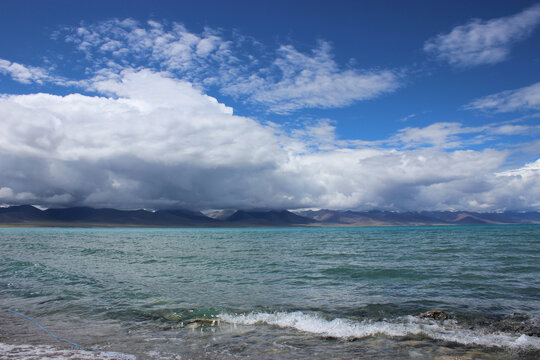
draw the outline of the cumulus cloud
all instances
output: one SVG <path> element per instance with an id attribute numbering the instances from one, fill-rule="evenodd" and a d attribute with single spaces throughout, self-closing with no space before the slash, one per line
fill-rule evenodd
<path id="1" fill-rule="evenodd" d="M 536 161 L 531 163 L 526 164 L 522 167 L 505 171 L 500 172 L 495 175 L 501 177 L 517 176 L 522 177 L 536 179 L 540 174 L 540 158 Z"/>
<path id="2" fill-rule="evenodd" d="M 514 15 L 485 21 L 478 19 L 473 19 L 469 23 L 455 27 L 448 33 L 439 35 L 427 41 L 424 46 L 425 51 L 434 55 L 439 59 L 457 67 L 469 67 L 478 65 L 499 63 L 507 59 L 510 53 L 511 46 L 516 42 L 528 36 L 540 22 L 540 3 Z"/>
<path id="3" fill-rule="evenodd" d="M 97 205 L 114 205 L 119 207 L 168 205 L 198 207 L 221 204 L 242 205 L 248 197 L 251 205 L 262 205 L 263 201 L 277 202 L 283 194 L 294 193 L 285 182 L 281 188 L 273 183 L 272 177 L 276 176 L 276 162 L 287 156 L 274 136 L 272 128 L 266 127 L 251 119 L 232 115 L 232 110 L 183 81 L 169 78 L 165 74 L 143 70 L 122 72 L 121 79 L 99 80 L 92 84 L 94 89 L 112 96 L 88 96 L 77 94 L 58 96 L 49 94 L 13 95 L 0 97 L 0 116 L 3 120 L 3 130 L 0 135 L 2 186 L 19 192 L 28 187 L 42 202 L 55 195 L 62 196 L 67 190 L 74 202 Z M 254 187 L 262 186 L 261 192 L 252 188 L 253 176 L 260 178 Z M 243 189 L 247 189 L 251 196 L 234 196 Z"/>
<path id="4" fill-rule="evenodd" d="M 498 112 L 498 113 L 507 112 L 529 110 L 536 110 L 540 109 L 540 82 L 539 82 L 532 85 L 518 89 L 505 91 L 479 98 L 464 106 L 465 109 L 472 110 L 478 110 Z"/>
<path id="5" fill-rule="evenodd" d="M 485 175 L 498 168 L 507 156 L 502 152 L 490 150 L 480 152 L 468 151 L 459 151 L 448 153 L 432 149 L 402 151 L 379 149 L 339 149 L 331 152 L 311 154 L 299 159 L 297 166 L 309 177 L 324 184 L 326 190 L 318 200 L 329 208 L 393 209 L 406 210 L 433 208 L 439 209 L 458 208 L 472 208 L 462 202 L 471 196 L 459 190 L 459 196 L 448 195 L 465 182 L 468 190 L 480 193 L 484 190 L 475 183 L 475 178 L 489 179 Z M 433 188 L 439 188 L 442 192 L 435 197 L 425 195 L 432 192 Z"/>
<path id="6" fill-rule="evenodd" d="M 198 209 L 219 208 L 290 208 L 315 207 L 365 209 L 376 208 L 398 210 L 437 209 L 497 210 L 502 208 L 537 209 L 540 196 L 540 174 L 499 176 L 510 151 L 487 149 L 480 151 L 457 149 L 439 145 L 458 141 L 458 136 L 486 130 L 445 123 L 423 128 L 405 130 L 395 135 L 404 138 L 400 144 L 390 139 L 378 146 L 347 144 L 337 138 L 332 120 L 323 120 L 289 132 L 275 124 L 263 124 L 250 118 L 233 115 L 233 110 L 184 81 L 171 77 L 169 73 L 141 69 L 122 71 L 118 77 L 91 79 L 87 85 L 99 95 L 72 94 L 61 96 L 43 93 L 23 95 L 4 95 L 0 97 L 0 115 L 4 129 L 0 134 L 0 204 L 30 203 L 45 206 L 87 205 L 97 207 L 136 208 L 165 208 L 178 207 Z M 415 147 L 405 146 L 405 141 L 417 143 Z"/>

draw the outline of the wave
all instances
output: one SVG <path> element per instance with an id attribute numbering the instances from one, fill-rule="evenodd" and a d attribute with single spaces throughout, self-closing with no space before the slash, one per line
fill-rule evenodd
<path id="1" fill-rule="evenodd" d="M 521 350 L 540 350 L 540 338 L 517 333 L 493 332 L 466 329 L 459 326 L 455 321 L 449 320 L 441 322 L 410 316 L 398 318 L 392 321 L 356 321 L 339 318 L 328 320 L 320 316 L 296 311 L 298 312 L 253 313 L 234 315 L 225 313 L 219 315 L 222 321 L 232 324 L 245 325 L 266 324 L 286 328 L 293 328 L 297 330 L 325 337 L 348 339 L 357 339 L 371 336 L 380 335 L 399 337 L 414 335 L 423 335 L 433 339 L 458 343 L 464 345 L 476 345 L 490 347 L 498 347 Z"/>

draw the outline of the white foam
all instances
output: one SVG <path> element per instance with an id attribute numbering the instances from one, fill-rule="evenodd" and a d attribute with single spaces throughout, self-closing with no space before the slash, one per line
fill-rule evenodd
<path id="1" fill-rule="evenodd" d="M 362 338 L 379 334 L 389 336 L 425 335 L 433 339 L 448 341 L 468 345 L 477 345 L 491 347 L 501 347 L 515 349 L 540 349 L 540 338 L 520 334 L 483 332 L 461 328 L 453 321 L 438 322 L 411 316 L 399 318 L 394 321 L 355 321 L 337 318 L 332 320 L 327 320 L 319 316 L 300 312 L 279 312 L 275 313 L 254 313 L 235 315 L 221 313 L 220 317 L 223 321 L 233 324 L 243 325 L 266 324 L 286 328 L 293 328 L 297 330 L 322 336 L 347 339 Z"/>
<path id="2" fill-rule="evenodd" d="M 91 360 L 100 359 L 129 359 L 136 360 L 135 356 L 110 352 L 97 352 L 82 350 L 72 350 L 60 349 L 50 345 L 17 345 L 0 343 L 0 354 L 7 359 L 14 359 L 37 360 L 47 359 L 52 360 L 75 359 Z"/>

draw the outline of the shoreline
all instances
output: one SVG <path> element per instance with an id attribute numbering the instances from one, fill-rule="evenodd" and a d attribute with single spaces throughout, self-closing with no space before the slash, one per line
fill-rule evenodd
<path id="1" fill-rule="evenodd" d="M 280 339 L 285 344 L 302 344 L 306 346 L 323 347 L 329 356 L 333 350 L 344 351 L 349 355 L 366 350 L 372 355 L 361 358 L 372 359 L 391 355 L 397 359 L 410 358 L 411 352 L 423 353 L 423 358 L 433 358 L 449 356 L 453 358 L 493 358 L 516 358 L 531 359 L 538 355 L 538 338 L 529 336 L 495 331 L 491 334 L 456 326 L 452 322 L 423 320 L 417 317 L 406 322 L 375 320 L 366 322 L 343 319 L 326 319 L 301 312 L 281 313 L 253 313 L 224 316 L 224 322 L 221 326 L 187 325 L 175 329 L 143 329 L 132 333 L 122 322 L 88 322 L 82 319 L 45 317 L 39 320 L 47 330 L 25 318 L 3 311 L 0 315 L 0 350 L 11 359 L 25 359 L 45 356 L 72 359 L 118 359 L 122 360 L 149 359 L 176 359 L 180 358 L 231 359 L 241 354 L 247 359 L 259 358 L 275 345 L 267 344 L 270 338 Z M 281 347 L 279 359 L 295 359 L 299 349 Z M 192 344 L 201 344 L 205 342 L 220 349 L 219 353 L 212 356 L 203 349 L 193 348 Z M 357 350 L 349 354 L 343 346 L 351 343 Z M 237 348 L 237 341 L 245 342 L 251 346 Z M 290 318 L 299 320 L 291 323 Z M 58 334 L 62 339 L 54 339 Z"/>
<path id="2" fill-rule="evenodd" d="M 32 223 L 18 224 L 14 223 L 12 224 L 0 224 L 0 229 L 13 228 L 98 228 L 123 229 L 125 228 L 142 229 L 223 229 L 280 228 L 311 228 L 315 229 L 320 228 L 374 228 L 397 227 L 485 227 L 508 226 L 517 226 L 540 225 L 540 223 L 508 223 L 486 224 L 453 224 L 443 223 L 431 224 L 423 223 L 401 224 L 331 224 L 308 224 L 286 225 L 256 225 L 252 224 L 248 225 L 235 224 L 227 225 L 217 225 L 203 226 L 189 225 L 183 226 L 161 225 L 129 224 L 119 224 L 97 223 L 93 224 L 83 223 Z"/>

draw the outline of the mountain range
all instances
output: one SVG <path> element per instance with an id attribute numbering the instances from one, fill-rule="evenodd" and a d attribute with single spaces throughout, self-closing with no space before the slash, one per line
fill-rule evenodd
<path id="1" fill-rule="evenodd" d="M 516 212 L 480 213 L 461 211 L 430 211 L 412 212 L 366 211 L 311 210 L 305 211 L 271 210 L 227 210 L 215 211 L 205 214 L 201 212 L 182 209 L 152 211 L 140 210 L 97 209 L 86 207 L 56 208 L 42 210 L 30 205 L 20 205 L 0 208 L 0 226 L 39 226 L 96 227 L 100 226 L 111 227 L 131 226 L 136 227 L 277 227 L 300 226 L 399 226 L 432 225 L 478 225 L 501 224 L 540 224 L 540 212 Z"/>

